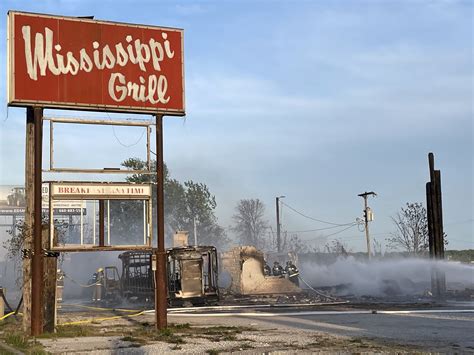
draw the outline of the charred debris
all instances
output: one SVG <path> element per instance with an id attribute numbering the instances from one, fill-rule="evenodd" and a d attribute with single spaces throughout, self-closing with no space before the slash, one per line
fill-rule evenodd
<path id="1" fill-rule="evenodd" d="M 280 303 L 306 303 L 310 304 L 328 302 L 333 302 L 336 298 L 313 289 L 302 290 L 299 285 L 300 276 L 297 266 L 297 255 L 292 253 L 272 253 L 266 254 L 252 246 L 236 247 L 218 256 L 216 248 L 212 246 L 191 246 L 183 245 L 166 250 L 167 270 L 167 291 L 168 305 L 172 307 L 244 303 L 251 304 L 257 302 Z M 85 295 L 89 301 L 99 304 L 113 305 L 122 302 L 152 303 L 154 295 L 154 259 L 151 251 L 127 251 L 118 256 L 121 262 L 121 267 L 105 266 L 98 269 L 89 280 Z"/>

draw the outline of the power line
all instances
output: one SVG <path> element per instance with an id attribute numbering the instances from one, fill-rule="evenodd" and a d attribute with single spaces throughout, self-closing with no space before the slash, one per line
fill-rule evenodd
<path id="1" fill-rule="evenodd" d="M 342 224 L 330 222 L 326 221 L 311 217 L 295 209 L 289 205 L 282 201 L 280 202 L 294 212 L 306 218 L 314 221 L 331 225 L 336 226 L 346 226 L 351 225 L 351 227 L 354 223 L 355 222 L 346 223 Z"/>
<path id="2" fill-rule="evenodd" d="M 314 238 L 306 240 L 304 241 L 309 241 L 317 239 L 326 238 L 336 235 L 345 231 L 349 229 L 354 227 L 357 224 L 353 224 L 341 230 L 328 235 Z"/>
<path id="3" fill-rule="evenodd" d="M 314 232 L 319 231 L 332 229 L 336 228 L 340 228 L 341 226 L 337 225 L 339 226 L 334 226 L 322 228 L 306 230 L 292 231 L 287 231 L 287 233 L 303 233 Z M 358 223 L 354 223 L 352 224 L 356 224 Z"/>

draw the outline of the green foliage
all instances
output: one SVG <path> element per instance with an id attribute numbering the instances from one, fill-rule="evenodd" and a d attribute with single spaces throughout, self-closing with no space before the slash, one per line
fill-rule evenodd
<path id="1" fill-rule="evenodd" d="M 18 220 L 11 230 L 6 230 L 10 237 L 2 243 L 2 247 L 7 250 L 6 256 L 12 263 L 17 277 L 16 281 L 17 285 L 22 285 L 23 276 L 23 269 L 22 267 L 23 263 L 22 254 L 23 250 L 27 248 L 26 241 L 26 237 L 28 233 L 32 236 L 32 231 L 27 229 L 28 227 L 23 220 Z M 54 222 L 55 230 L 55 235 L 60 244 L 65 241 L 66 233 L 69 224 L 55 220 Z M 42 214 L 42 225 L 49 228 L 49 220 L 46 215 Z M 58 259 L 60 266 L 64 259 L 64 253 L 62 253 Z"/>
<path id="2" fill-rule="evenodd" d="M 445 251 L 445 255 L 446 259 L 453 261 L 459 261 L 465 263 L 470 263 L 474 261 L 474 249 L 468 249 L 466 250 L 447 250 Z"/>
<path id="3" fill-rule="evenodd" d="M 183 230 L 190 232 L 191 238 L 193 238 L 194 222 L 196 226 L 199 244 L 204 245 L 213 245 L 219 248 L 224 246 L 228 241 L 224 229 L 219 225 L 215 213 L 217 206 L 215 197 L 210 191 L 207 185 L 190 180 L 182 183 L 171 177 L 165 163 L 164 168 L 164 187 L 165 229 L 167 239 L 169 242 L 176 231 Z M 136 228 L 129 221 L 142 219 L 142 207 L 129 201 L 117 201 L 111 205 L 111 221 L 113 232 L 128 239 L 143 235 L 143 227 L 135 222 Z M 135 174 L 129 177 L 127 181 L 139 183 L 156 181 L 156 162 L 152 161 L 151 165 L 153 174 Z M 146 168 L 146 162 L 138 158 L 129 158 L 121 164 L 126 168 L 135 170 Z M 153 185 L 153 206 L 156 206 L 156 185 Z M 153 223 L 156 227 L 156 214 L 154 210 L 153 215 Z M 123 216 L 128 216 L 124 221 Z"/>
<path id="4" fill-rule="evenodd" d="M 25 334 L 20 332 L 15 331 L 13 332 L 9 332 L 2 337 L 4 342 L 16 349 L 28 354 L 48 354 L 44 350 L 42 345 L 33 338 Z M 1 348 L 0 349 L 0 353 L 4 353 Z M 10 352 L 5 352 L 6 353 Z"/>
<path id="5" fill-rule="evenodd" d="M 17 333 L 10 333 L 12 334 L 8 334 L 5 338 L 5 342 L 15 348 L 20 349 L 27 349 L 29 346 L 29 340 L 27 336 L 23 334 Z"/>

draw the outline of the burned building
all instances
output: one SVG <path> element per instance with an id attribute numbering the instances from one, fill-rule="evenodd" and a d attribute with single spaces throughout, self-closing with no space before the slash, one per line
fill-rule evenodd
<path id="1" fill-rule="evenodd" d="M 229 289 L 233 293 L 242 295 L 259 294 L 284 294 L 299 293 L 303 291 L 300 288 L 286 278 L 281 276 L 266 276 L 264 272 L 265 261 L 263 253 L 253 246 L 236 247 L 227 252 L 222 254 L 221 258 L 223 268 L 231 275 L 231 283 Z"/>
<path id="2" fill-rule="evenodd" d="M 167 282 L 169 305 L 180 305 L 186 302 L 193 304 L 211 304 L 217 302 L 219 298 L 217 252 L 215 247 L 209 246 L 190 246 L 167 249 L 167 267 L 168 273 Z M 152 268 L 152 253 L 148 251 L 128 251 L 119 255 L 122 265 L 122 273 L 119 281 L 122 297 L 132 300 L 151 301 L 154 297 L 154 272 Z M 114 292 L 118 283 L 104 282 L 104 295 L 113 294 L 107 290 L 108 285 L 114 285 Z"/>

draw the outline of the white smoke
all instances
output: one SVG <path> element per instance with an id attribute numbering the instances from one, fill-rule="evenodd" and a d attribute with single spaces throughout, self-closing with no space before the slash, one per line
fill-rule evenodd
<path id="1" fill-rule="evenodd" d="M 416 295 L 430 289 L 431 281 L 431 270 L 435 265 L 446 274 L 447 288 L 461 290 L 468 288 L 474 288 L 474 266 L 448 261 L 434 261 L 426 259 L 413 258 L 374 260 L 369 262 L 357 260 L 352 257 L 338 259 L 335 263 L 325 265 L 308 262 L 302 264 L 300 268 L 303 279 L 311 285 L 317 287 L 344 285 L 333 290 L 340 295 L 352 294 L 358 296 L 366 295 L 375 296 L 400 295 Z"/>

